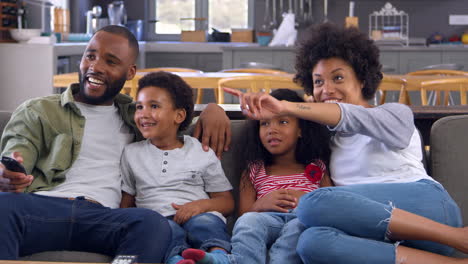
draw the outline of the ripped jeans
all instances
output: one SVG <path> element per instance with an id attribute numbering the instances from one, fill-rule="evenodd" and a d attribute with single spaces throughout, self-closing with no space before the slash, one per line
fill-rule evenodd
<path id="1" fill-rule="evenodd" d="M 421 180 L 416 182 L 403 183 L 368 184 L 321 188 L 303 196 L 302 196 L 296 211 L 298 218 L 308 229 L 303 232 L 299 240 L 297 249 L 303 263 L 331 263 L 338 264 L 343 263 L 350 264 L 357 263 L 362 264 L 367 263 L 392 264 L 396 263 L 396 248 L 398 244 L 431 252 L 444 255 L 450 255 L 454 249 L 444 245 L 428 241 L 407 240 L 398 242 L 390 241 L 387 236 L 388 224 L 394 207 L 414 213 L 444 224 L 456 227 L 462 226 L 461 212 L 458 206 L 440 184 L 429 180 Z"/>

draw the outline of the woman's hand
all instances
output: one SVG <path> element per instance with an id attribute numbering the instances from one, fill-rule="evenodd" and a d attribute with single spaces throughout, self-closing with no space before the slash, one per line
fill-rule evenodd
<path id="1" fill-rule="evenodd" d="M 252 207 L 251 211 L 262 212 L 272 211 L 286 213 L 291 209 L 295 208 L 297 205 L 297 200 L 294 195 L 291 194 L 289 190 L 285 189 L 279 189 L 274 191 L 273 191 L 268 194 L 257 200 Z"/>
<path id="2" fill-rule="evenodd" d="M 244 114 L 250 118 L 259 120 L 262 119 L 270 119 L 277 116 L 285 114 L 286 109 L 284 105 L 283 101 L 280 101 L 266 93 L 244 93 L 236 89 L 227 88 L 223 88 L 226 92 L 235 96 L 239 97 L 240 105 L 242 110 Z"/>

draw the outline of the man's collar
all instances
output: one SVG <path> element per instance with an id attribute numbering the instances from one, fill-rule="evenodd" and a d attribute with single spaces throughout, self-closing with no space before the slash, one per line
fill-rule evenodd
<path id="1" fill-rule="evenodd" d="M 79 83 L 73 83 L 68 87 L 66 91 L 62 93 L 61 98 L 61 103 L 62 107 L 64 107 L 68 104 L 74 104 L 76 100 L 75 101 L 74 94 L 78 93 L 80 89 L 80 87 Z M 124 94 L 119 93 L 114 99 L 114 103 L 117 104 L 128 104 L 132 102 L 132 98 Z"/>

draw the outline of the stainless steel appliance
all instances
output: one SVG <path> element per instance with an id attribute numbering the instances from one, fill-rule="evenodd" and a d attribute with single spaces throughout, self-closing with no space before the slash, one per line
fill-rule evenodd
<path id="1" fill-rule="evenodd" d="M 109 23 L 111 25 L 117 25 L 124 26 L 126 23 L 127 17 L 125 8 L 124 3 L 123 1 L 114 1 L 108 5 L 108 9 Z"/>

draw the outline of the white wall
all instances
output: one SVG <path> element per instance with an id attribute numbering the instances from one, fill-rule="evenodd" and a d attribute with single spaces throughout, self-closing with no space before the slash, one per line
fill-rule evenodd
<path id="1" fill-rule="evenodd" d="M 5 110 L 12 111 L 20 104 L 26 100 L 37 97 L 49 95 L 53 93 L 53 78 L 55 66 L 55 59 L 53 45 L 39 44 L 8 44 L 0 44 L 0 110 Z"/>

